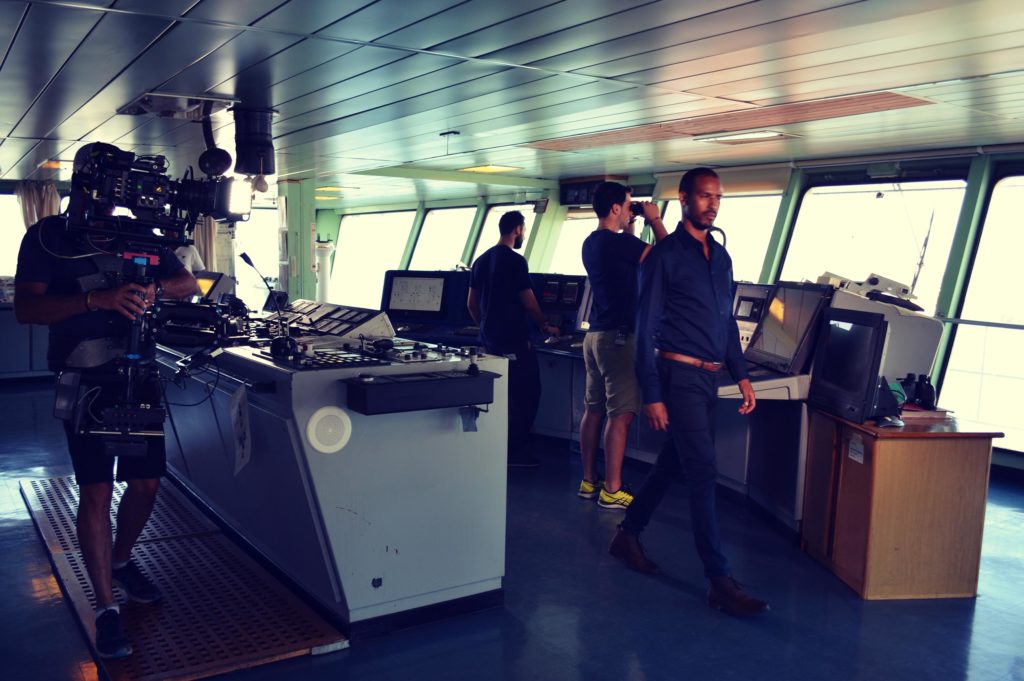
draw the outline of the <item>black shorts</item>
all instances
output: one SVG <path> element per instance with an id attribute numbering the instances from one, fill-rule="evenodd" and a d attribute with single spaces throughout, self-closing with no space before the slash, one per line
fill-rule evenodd
<path id="1" fill-rule="evenodd" d="M 114 480 L 114 467 L 117 460 L 116 480 L 121 481 L 160 478 L 166 471 L 165 441 L 163 437 L 148 437 L 145 455 L 115 457 L 107 454 L 103 436 L 77 434 L 69 422 L 65 421 L 64 426 L 77 484 L 84 485 L 110 482 Z M 97 413 L 105 406 L 113 401 L 115 389 L 108 382 L 92 405 L 93 410 Z M 159 385 L 154 381 L 141 388 L 140 397 L 144 397 L 156 404 L 160 403 Z M 83 377 L 83 392 L 94 385 L 89 378 Z"/>

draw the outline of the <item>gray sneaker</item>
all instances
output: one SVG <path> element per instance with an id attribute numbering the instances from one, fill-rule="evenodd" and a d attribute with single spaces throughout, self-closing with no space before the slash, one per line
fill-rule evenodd
<path id="1" fill-rule="evenodd" d="M 99 657 L 107 659 L 116 659 L 128 657 L 134 651 L 124 631 L 119 611 L 107 609 L 96 618 L 96 633 L 95 646 Z"/>
<path id="2" fill-rule="evenodd" d="M 129 561 L 124 567 L 112 569 L 112 580 L 113 584 L 123 590 L 132 601 L 143 603 L 154 603 L 160 601 L 162 597 L 160 590 L 147 578 L 133 561 Z"/>

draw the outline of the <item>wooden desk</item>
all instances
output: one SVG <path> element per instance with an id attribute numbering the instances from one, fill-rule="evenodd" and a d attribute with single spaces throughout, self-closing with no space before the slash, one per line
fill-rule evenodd
<path id="1" fill-rule="evenodd" d="M 802 547 L 829 567 L 864 599 L 890 599 L 971 597 L 976 596 L 992 441 L 1003 433 L 972 430 L 954 420 L 910 424 L 898 429 L 856 424 L 812 409 L 808 438 L 802 534 Z"/>

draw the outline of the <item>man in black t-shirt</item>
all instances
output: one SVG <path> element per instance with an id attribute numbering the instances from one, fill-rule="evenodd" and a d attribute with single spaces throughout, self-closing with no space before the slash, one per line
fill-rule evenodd
<path id="1" fill-rule="evenodd" d="M 116 283 L 124 262 L 114 254 L 106 253 L 77 234 L 68 231 L 66 217 L 49 217 L 30 227 L 23 238 L 18 259 L 14 307 L 18 322 L 50 326 L 48 362 L 52 371 L 77 370 L 81 375 L 82 395 L 80 400 L 93 415 L 116 402 L 124 384 L 113 361 L 124 355 L 132 321 L 154 302 L 158 284 Z M 76 527 L 85 565 L 96 596 L 96 649 L 101 657 L 118 658 L 132 654 L 131 645 L 124 632 L 111 584 L 116 583 L 132 600 L 153 603 L 162 596 L 131 559 L 132 548 L 148 520 L 165 466 L 164 439 L 154 437 L 140 456 L 118 457 L 117 479 L 128 483 L 118 507 L 116 541 L 111 540 L 110 526 L 114 457 L 108 454 L 101 436 L 82 434 L 66 421 L 65 429 L 80 496 Z M 195 281 L 168 248 L 158 253 L 159 262 L 152 271 L 167 297 L 180 298 L 199 292 Z M 139 385 L 138 400 L 160 405 L 160 386 L 152 380 Z M 143 356 L 153 348 L 140 348 Z"/>
<path id="2" fill-rule="evenodd" d="M 539 368 L 535 352 L 531 346 L 528 320 L 532 320 L 543 333 L 558 335 L 559 329 L 549 323 L 540 309 L 532 288 L 526 260 L 514 250 L 522 247 L 525 224 L 525 217 L 518 210 L 504 213 L 499 222 L 500 238 L 498 243 L 483 253 L 473 264 L 467 306 L 472 319 L 480 326 L 480 341 L 487 353 L 509 357 L 508 382 L 508 466 L 534 466 L 538 463 L 528 452 L 528 437 L 536 414 L 540 392 Z"/>
<path id="3" fill-rule="evenodd" d="M 604 182 L 594 191 L 593 207 L 599 221 L 598 226 L 583 243 L 581 253 L 591 286 L 592 302 L 588 331 L 583 344 L 586 373 L 585 408 L 580 427 L 581 454 L 583 476 L 577 496 L 587 499 L 597 498 L 600 507 L 625 511 L 634 497 L 622 487 L 621 473 L 629 427 L 641 407 L 640 390 L 635 371 L 635 351 L 634 328 L 636 315 L 638 267 L 653 247 L 634 235 L 630 188 L 614 182 Z M 641 204 L 645 221 L 650 224 L 656 240 L 661 241 L 667 234 L 656 205 L 646 202 Z M 602 421 L 606 415 L 607 419 L 604 431 L 605 476 L 602 484 L 596 472 L 596 456 Z"/>

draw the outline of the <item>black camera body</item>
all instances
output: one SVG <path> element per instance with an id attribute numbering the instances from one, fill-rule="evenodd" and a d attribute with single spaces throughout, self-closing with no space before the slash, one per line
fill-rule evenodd
<path id="1" fill-rule="evenodd" d="M 153 247 L 166 246 L 173 248 L 191 243 L 189 237 L 200 215 L 208 216 L 218 220 L 239 221 L 247 218 L 247 213 L 232 212 L 230 198 L 236 180 L 219 176 L 197 179 L 189 177 L 174 181 L 166 175 L 167 162 L 164 156 L 139 156 L 106 143 L 93 143 L 83 147 L 76 155 L 68 208 L 68 229 L 103 237 L 108 251 L 144 250 L 150 252 Z M 116 207 L 128 208 L 133 214 L 135 219 L 113 216 Z"/>
<path id="2" fill-rule="evenodd" d="M 631 201 L 630 206 L 630 211 L 633 216 L 643 218 L 644 216 L 643 203 L 636 201 Z"/>

